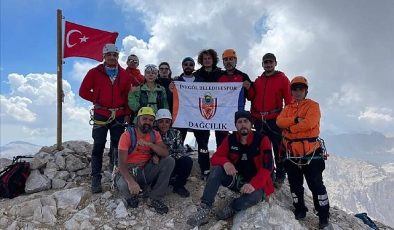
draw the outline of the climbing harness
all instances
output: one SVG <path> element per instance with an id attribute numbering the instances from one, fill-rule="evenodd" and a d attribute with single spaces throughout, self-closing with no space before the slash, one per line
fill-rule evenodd
<path id="1" fill-rule="evenodd" d="M 116 116 L 116 112 L 124 109 L 124 107 L 112 108 L 103 107 L 99 105 L 94 105 L 94 106 L 90 111 L 90 119 L 89 124 L 92 125 L 105 125 L 109 124 L 115 120 Z M 97 120 L 94 119 L 94 110 L 96 109 L 101 109 L 110 111 L 111 113 L 110 117 L 105 121 L 101 121 Z"/>

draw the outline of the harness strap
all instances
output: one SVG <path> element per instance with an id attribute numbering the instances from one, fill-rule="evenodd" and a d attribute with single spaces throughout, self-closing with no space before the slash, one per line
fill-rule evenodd
<path id="1" fill-rule="evenodd" d="M 264 120 L 264 116 L 275 113 L 278 113 L 282 111 L 282 108 L 277 108 L 269 111 L 261 112 L 260 113 L 260 114 Z"/>
<path id="2" fill-rule="evenodd" d="M 92 125 L 105 125 L 109 124 L 115 120 L 116 116 L 116 112 L 124 109 L 124 107 L 110 108 L 98 105 L 99 104 L 95 104 L 93 108 L 90 111 L 90 119 L 89 124 Z M 96 109 L 101 109 L 110 111 L 111 113 L 109 117 L 106 121 L 102 121 L 96 120 L 94 118 L 94 110 Z"/>

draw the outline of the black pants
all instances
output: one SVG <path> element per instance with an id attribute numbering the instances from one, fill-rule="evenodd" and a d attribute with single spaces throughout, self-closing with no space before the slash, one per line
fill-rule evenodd
<path id="1" fill-rule="evenodd" d="M 188 177 L 190 176 L 193 164 L 193 160 L 188 156 L 183 156 L 175 160 L 175 166 L 173 171 L 171 177 L 175 179 L 173 185 L 175 187 L 180 187 L 185 186 Z"/>
<path id="2" fill-rule="evenodd" d="M 94 141 L 93 146 L 91 164 L 92 170 L 91 175 L 94 177 L 101 177 L 102 164 L 103 158 L 103 154 L 105 146 L 108 131 L 110 131 L 110 141 L 112 153 L 117 152 L 118 147 L 118 143 L 121 135 L 124 131 L 124 125 L 123 127 L 124 120 L 124 116 L 120 116 L 110 123 L 106 125 L 94 125 L 92 131 L 92 136 Z M 93 119 L 100 121 L 105 121 L 109 118 L 98 114 L 95 114 Z M 110 156 L 111 162 L 114 156 Z"/>
<path id="3" fill-rule="evenodd" d="M 216 130 L 215 132 L 216 146 L 218 148 L 226 137 L 230 134 L 229 133 L 228 131 L 218 131 Z"/>
<path id="4" fill-rule="evenodd" d="M 229 187 L 234 177 L 226 174 L 224 168 L 220 166 L 214 166 L 208 178 L 201 200 L 201 202 L 211 207 L 212 207 L 217 193 L 220 186 Z M 243 194 L 239 197 L 233 200 L 231 204 L 231 208 L 232 208 L 236 211 L 244 210 L 256 204 L 261 201 L 264 195 L 264 191 L 262 189 L 258 189 L 253 192 L 249 194 Z M 231 189 L 238 192 L 238 189 Z"/>
<path id="5" fill-rule="evenodd" d="M 288 160 L 287 159 L 284 163 L 288 176 L 288 180 L 290 185 L 290 190 L 292 194 L 293 200 L 293 204 L 296 209 L 300 209 L 305 208 L 304 199 L 304 195 L 303 178 L 305 177 L 308 186 L 312 193 L 313 197 L 314 207 L 318 212 L 320 217 L 328 217 L 329 211 L 329 202 L 327 193 L 326 188 L 323 183 L 322 173 L 325 168 L 325 164 L 324 160 L 320 158 L 321 159 L 312 159 L 309 165 L 305 165 L 301 167 L 301 168 Z M 301 163 L 305 163 L 307 161 L 303 159 Z"/>
<path id="6" fill-rule="evenodd" d="M 208 130 L 193 130 L 198 146 L 198 161 L 201 172 L 203 174 L 210 170 L 210 157 L 208 149 L 208 143 L 210 135 L 210 131 Z"/>
<path id="7" fill-rule="evenodd" d="M 285 174 L 286 174 L 283 164 L 282 160 L 280 158 L 280 147 L 282 139 L 282 132 L 280 128 L 276 125 L 276 119 L 268 119 L 270 120 L 265 120 L 265 123 L 260 120 L 256 120 L 254 124 L 256 131 L 261 133 L 269 138 L 272 144 L 275 159 L 276 169 L 276 178 L 285 178 Z"/>

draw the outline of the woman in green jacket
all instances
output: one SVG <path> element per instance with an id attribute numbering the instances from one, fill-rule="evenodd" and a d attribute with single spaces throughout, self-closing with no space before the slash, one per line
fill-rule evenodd
<path id="1" fill-rule="evenodd" d="M 142 107 L 152 107 L 156 113 L 161 108 L 169 109 L 168 105 L 166 93 L 165 88 L 158 84 L 156 82 L 158 75 L 158 68 L 154 65 L 150 64 L 145 67 L 145 81 L 143 85 L 137 87 L 133 87 L 129 93 L 128 98 L 128 104 L 131 110 L 135 113 Z"/>

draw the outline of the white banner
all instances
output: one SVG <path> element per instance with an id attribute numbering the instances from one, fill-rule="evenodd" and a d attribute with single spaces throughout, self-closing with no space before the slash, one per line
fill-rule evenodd
<path id="1" fill-rule="evenodd" d="M 173 127 L 207 130 L 214 130 L 231 131 L 236 130 L 234 122 L 234 115 L 236 111 L 244 109 L 244 91 L 242 87 L 242 82 L 233 83 L 224 83 L 188 82 L 175 81 L 175 85 L 176 87 L 173 92 Z"/>

